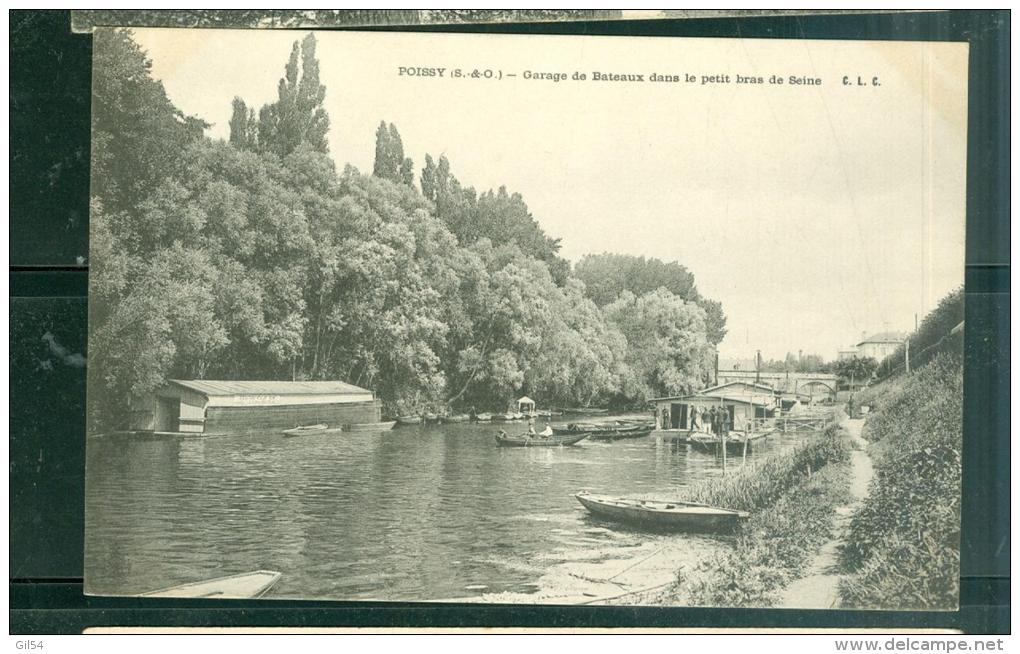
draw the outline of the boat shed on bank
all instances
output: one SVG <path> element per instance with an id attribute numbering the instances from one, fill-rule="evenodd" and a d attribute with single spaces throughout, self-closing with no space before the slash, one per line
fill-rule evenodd
<path id="1" fill-rule="evenodd" d="M 332 427 L 381 421 L 381 406 L 372 391 L 338 381 L 304 381 L 300 382 L 256 381 L 172 380 L 152 395 L 132 403 L 131 428 L 136 430 L 214 435 L 274 431 L 303 425 L 323 423 Z"/>
<path id="2" fill-rule="evenodd" d="M 739 381 L 704 389 L 695 394 L 654 398 L 649 400 L 655 407 L 656 429 L 661 430 L 691 430 L 691 414 L 694 407 L 702 414 L 712 408 L 724 407 L 729 413 L 731 429 L 743 429 L 754 421 L 774 417 L 778 404 L 776 392 L 769 386 Z"/>

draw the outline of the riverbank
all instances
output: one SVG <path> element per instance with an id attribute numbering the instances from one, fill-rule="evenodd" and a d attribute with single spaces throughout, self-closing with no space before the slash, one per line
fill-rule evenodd
<path id="1" fill-rule="evenodd" d="M 840 561 L 843 574 L 839 588 L 843 608 L 943 610 L 956 609 L 959 599 L 963 368 L 960 352 L 939 353 L 928 364 L 910 374 L 900 374 L 861 394 L 860 403 L 871 407 L 863 433 L 875 466 L 875 479 L 867 499 L 853 517 Z"/>
<path id="2" fill-rule="evenodd" d="M 747 502 L 757 502 L 759 506 L 742 530 L 731 549 L 704 562 L 697 569 L 677 571 L 675 582 L 648 600 L 656 604 L 700 606 L 761 607 L 772 606 L 780 601 L 783 589 L 792 581 L 808 573 L 810 562 L 821 545 L 833 536 L 835 508 L 847 503 L 850 486 L 850 443 L 847 431 L 841 426 L 833 425 L 784 458 L 765 463 L 770 466 L 737 486 L 751 486 Z"/>

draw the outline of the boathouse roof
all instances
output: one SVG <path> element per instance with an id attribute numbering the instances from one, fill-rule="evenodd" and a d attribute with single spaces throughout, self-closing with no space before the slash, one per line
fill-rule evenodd
<path id="1" fill-rule="evenodd" d="M 759 406 L 773 406 L 772 395 L 767 399 L 750 395 L 730 395 L 713 393 L 709 394 L 697 393 L 697 394 L 651 398 L 646 401 L 651 402 L 680 401 L 684 402 L 695 401 L 709 403 L 722 401 Z"/>
<path id="2" fill-rule="evenodd" d="M 371 394 L 372 391 L 339 381 L 302 381 L 298 382 L 276 381 L 233 381 L 211 380 L 175 380 L 168 380 L 174 384 L 193 390 L 209 397 L 222 396 L 251 395 L 351 395 Z"/>

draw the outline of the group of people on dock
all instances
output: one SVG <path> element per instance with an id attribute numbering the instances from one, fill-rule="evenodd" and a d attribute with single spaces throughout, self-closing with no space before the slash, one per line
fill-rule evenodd
<path id="1" fill-rule="evenodd" d="M 729 410 L 724 406 L 712 406 L 706 410 L 701 408 L 696 405 L 692 405 L 690 419 L 691 431 L 706 431 L 715 435 L 724 436 L 728 434 L 731 428 L 731 418 Z"/>

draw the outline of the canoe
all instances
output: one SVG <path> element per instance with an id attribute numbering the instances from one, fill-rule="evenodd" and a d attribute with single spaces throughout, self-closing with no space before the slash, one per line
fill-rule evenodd
<path id="1" fill-rule="evenodd" d="M 561 412 L 565 414 L 607 414 L 609 409 L 603 408 L 596 408 L 574 407 L 561 408 Z"/>
<path id="2" fill-rule="evenodd" d="M 444 417 L 443 421 L 446 423 L 456 423 L 467 422 L 470 418 L 468 414 L 456 414 Z"/>
<path id="3" fill-rule="evenodd" d="M 392 429 L 396 425 L 397 421 L 388 421 L 368 423 L 363 423 L 344 425 L 344 431 L 350 432 L 365 431 L 383 431 Z"/>
<path id="4" fill-rule="evenodd" d="M 395 419 L 397 423 L 403 425 L 417 425 L 422 423 L 422 419 L 421 416 L 415 415 L 410 415 L 406 416 L 399 416 Z"/>
<path id="5" fill-rule="evenodd" d="M 622 438 L 645 436 L 649 435 L 653 429 L 651 426 L 635 425 L 599 425 L 591 423 L 573 423 L 565 427 L 559 427 L 553 428 L 554 434 L 561 435 L 583 432 L 590 432 L 592 440 L 612 440 Z"/>
<path id="6" fill-rule="evenodd" d="M 582 432 L 591 433 L 604 430 L 602 428 L 596 425 L 588 423 L 572 423 L 564 427 L 552 427 L 554 434 L 559 435 L 566 435 L 580 433 Z"/>
<path id="7" fill-rule="evenodd" d="M 582 433 L 564 437 L 550 436 L 552 437 L 530 437 L 526 434 L 522 434 L 517 436 L 511 436 L 501 432 L 495 435 L 495 440 L 499 446 L 508 447 L 544 447 L 567 446 L 572 445 L 588 437 L 589 433 Z"/>
<path id="8" fill-rule="evenodd" d="M 301 426 L 285 430 L 282 433 L 286 436 L 291 437 L 323 433 L 327 431 L 328 425 L 319 423 L 320 424 Z"/>
<path id="9" fill-rule="evenodd" d="M 278 581 L 282 575 L 278 572 L 269 570 L 259 570 L 252 572 L 222 577 L 197 582 L 187 583 L 143 593 L 138 596 L 143 597 L 194 598 L 209 597 L 239 599 L 260 597 L 270 590 Z"/>
<path id="10" fill-rule="evenodd" d="M 601 431 L 593 432 L 589 437 L 590 440 L 599 441 L 611 441 L 634 438 L 640 438 L 648 436 L 653 431 L 650 427 L 643 429 L 636 429 Z"/>
<path id="11" fill-rule="evenodd" d="M 426 413 L 422 415 L 422 421 L 426 424 L 437 424 L 442 422 L 442 416 L 438 414 L 432 413 Z"/>
<path id="12" fill-rule="evenodd" d="M 508 413 L 498 413 L 492 415 L 491 420 L 494 421 L 512 421 L 516 419 L 514 414 Z"/>
<path id="13" fill-rule="evenodd" d="M 681 501 L 631 499 L 597 495 L 582 491 L 574 496 L 590 513 L 598 517 L 627 523 L 652 529 L 665 530 L 710 531 L 731 529 L 750 516 L 746 512 Z"/>
<path id="14" fill-rule="evenodd" d="M 483 422 L 491 421 L 493 418 L 493 414 L 489 413 L 481 413 L 475 415 L 473 419 L 476 421 Z"/>

